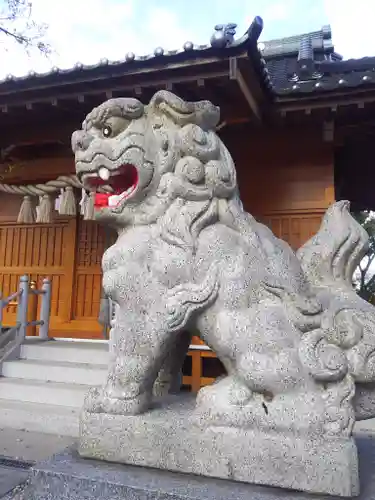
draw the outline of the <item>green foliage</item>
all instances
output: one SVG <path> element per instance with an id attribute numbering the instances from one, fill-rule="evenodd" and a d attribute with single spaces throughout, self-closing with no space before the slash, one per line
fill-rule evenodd
<path id="1" fill-rule="evenodd" d="M 369 235 L 369 250 L 356 271 L 354 281 L 354 285 L 359 295 L 364 299 L 368 301 L 373 301 L 375 294 L 375 214 L 368 211 L 359 212 L 351 215 L 365 228 Z"/>
<path id="2" fill-rule="evenodd" d="M 48 56 L 51 52 L 51 48 L 49 44 L 45 42 L 45 38 L 48 26 L 43 23 L 38 23 L 33 19 L 32 14 L 33 5 L 31 0 L 0 0 L 0 33 L 10 40 L 23 46 L 28 53 L 31 49 L 35 49 L 40 53 Z"/>

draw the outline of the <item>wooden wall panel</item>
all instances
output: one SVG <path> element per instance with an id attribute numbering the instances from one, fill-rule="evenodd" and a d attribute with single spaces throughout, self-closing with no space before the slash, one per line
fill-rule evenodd
<path id="1" fill-rule="evenodd" d="M 104 251 L 110 241 L 114 241 L 114 234 L 109 235 L 103 227 L 96 222 L 79 220 L 78 228 L 78 236 L 76 262 L 75 289 L 73 315 L 73 319 L 88 319 L 97 320 L 99 312 L 100 303 L 102 274 L 101 269 L 101 262 Z"/>
<path id="2" fill-rule="evenodd" d="M 260 220 L 270 228 L 276 236 L 288 242 L 291 247 L 296 251 L 298 249 L 319 230 L 324 212 L 315 212 L 313 213 L 304 213 L 300 214 L 296 213 L 286 215 L 274 214 L 266 215 L 261 217 Z"/>
<path id="3" fill-rule="evenodd" d="M 16 222 L 19 211 L 22 201 L 22 196 L 15 195 L 6 193 L 0 192 L 0 222 Z"/>
<path id="4" fill-rule="evenodd" d="M 236 165 L 238 181 L 241 195 L 245 209 L 257 217 L 273 213 L 312 212 L 325 210 L 334 200 L 334 193 L 333 144 L 323 142 L 321 130 L 266 131 L 262 130 L 257 133 L 249 130 L 248 137 L 244 140 L 246 134 L 244 130 L 239 134 L 229 128 L 227 132 L 223 132 L 223 139 L 232 155 Z"/>
<path id="5" fill-rule="evenodd" d="M 51 326 L 65 321 L 69 313 L 70 300 L 72 288 L 69 284 L 69 261 L 72 255 L 69 251 L 71 235 L 75 230 L 75 220 L 66 220 L 48 224 L 36 224 L 20 225 L 9 223 L 0 223 L 0 289 L 5 297 L 17 291 L 20 276 L 27 274 L 31 280 L 36 280 L 39 289 L 44 278 L 49 277 L 52 282 L 51 315 Z M 4 324 L 14 324 L 16 310 L 15 306 L 11 306 L 5 310 L 4 319 Z"/>
<path id="6" fill-rule="evenodd" d="M 68 157 L 44 158 L 36 160 L 27 160 L 20 162 L 20 164 L 14 167 L 11 172 L 3 175 L 3 180 L 0 180 L 0 182 L 13 183 L 17 184 L 18 183 L 35 183 L 36 178 L 41 182 L 45 182 L 49 180 L 54 179 L 61 175 L 75 174 L 74 156 L 72 155 Z"/>

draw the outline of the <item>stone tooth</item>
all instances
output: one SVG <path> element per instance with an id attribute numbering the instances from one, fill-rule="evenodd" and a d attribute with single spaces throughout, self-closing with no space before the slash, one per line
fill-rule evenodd
<path id="1" fill-rule="evenodd" d="M 98 172 L 100 178 L 105 181 L 109 179 L 110 175 L 110 171 L 106 168 L 105 167 L 101 167 Z"/>
<path id="2" fill-rule="evenodd" d="M 109 185 L 105 185 L 100 187 L 101 191 L 108 193 L 113 193 L 114 191 L 114 189 Z"/>
<path id="3" fill-rule="evenodd" d="M 113 207 L 117 205 L 121 198 L 121 196 L 117 195 L 113 195 L 108 198 L 108 205 L 109 207 Z"/>

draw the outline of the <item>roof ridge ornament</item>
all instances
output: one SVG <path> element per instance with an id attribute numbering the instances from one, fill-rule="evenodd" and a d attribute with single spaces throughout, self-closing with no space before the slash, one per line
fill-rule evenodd
<path id="1" fill-rule="evenodd" d="M 211 46 L 215 48 L 224 48 L 232 45 L 234 41 L 234 37 L 236 33 L 237 24 L 233 23 L 228 23 L 226 24 L 219 24 L 215 25 L 215 31 L 211 37 L 210 42 Z"/>
<path id="2" fill-rule="evenodd" d="M 292 79 L 294 81 L 307 81 L 315 79 L 319 79 L 323 76 L 318 70 L 317 72 L 316 62 L 314 58 L 314 52 L 313 41 L 311 35 L 307 34 L 301 38 L 300 43 L 297 64 L 297 68 L 296 73 Z"/>

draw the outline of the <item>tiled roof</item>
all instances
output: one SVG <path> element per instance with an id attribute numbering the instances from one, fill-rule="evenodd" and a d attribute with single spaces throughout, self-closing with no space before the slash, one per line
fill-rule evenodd
<path id="1" fill-rule="evenodd" d="M 284 96 L 293 97 L 303 96 L 314 94 L 320 94 L 352 88 L 358 88 L 374 86 L 375 82 L 375 57 L 368 57 L 344 61 L 339 54 L 335 53 L 329 26 L 325 26 L 319 31 L 272 41 L 264 43 L 260 48 L 268 70 L 274 93 L 280 98 Z"/>
<path id="2" fill-rule="evenodd" d="M 324 92 L 343 90 L 346 88 L 357 88 L 374 87 L 375 81 L 375 57 L 366 57 L 366 58 L 347 61 L 343 64 L 332 61 L 317 62 L 315 66 L 316 70 L 316 74 L 314 78 L 306 79 L 296 79 L 296 81 L 287 81 L 284 87 L 279 86 L 277 92 L 279 96 L 286 95 L 305 95 L 315 92 L 326 93 Z"/>
<path id="3" fill-rule="evenodd" d="M 47 80 L 56 75 L 66 76 L 71 75 L 77 76 L 108 68 L 115 70 L 126 66 L 133 69 L 161 64 L 166 65 L 170 63 L 181 62 L 200 58 L 233 56 L 248 49 L 256 49 L 259 36 L 263 28 L 263 20 L 259 17 L 255 17 L 249 28 L 242 37 L 235 39 L 236 29 L 237 25 L 233 23 L 224 24 L 215 26 L 211 37 L 208 44 L 200 45 L 195 44 L 191 41 L 186 41 L 180 49 L 167 51 L 161 47 L 156 47 L 151 54 L 143 55 L 138 55 L 132 52 L 128 52 L 122 60 L 114 61 L 106 59 L 101 59 L 97 64 L 91 65 L 86 65 L 81 63 L 77 63 L 72 67 L 68 69 L 63 69 L 56 67 L 45 73 L 30 72 L 23 76 L 7 75 L 4 79 L 0 80 L 0 87 L 7 84 L 26 81 L 31 84 L 35 81 L 43 79 Z M 259 61 L 262 59 L 259 53 Z"/>
<path id="4" fill-rule="evenodd" d="M 296 35 L 268 41 L 262 42 L 259 45 L 260 50 L 265 58 L 275 57 L 283 57 L 297 55 L 300 49 L 300 44 L 304 37 L 308 36 L 312 41 L 313 49 L 319 51 L 329 51 L 333 52 L 332 34 L 330 26 L 323 26 L 321 30 L 300 35 Z"/>
<path id="5" fill-rule="evenodd" d="M 171 65 L 188 63 L 202 59 L 224 59 L 247 53 L 262 87 L 267 89 L 276 97 L 296 97 L 328 92 L 348 88 L 357 88 L 375 85 L 375 57 L 367 57 L 362 59 L 343 61 L 341 56 L 334 51 L 330 26 L 323 26 L 321 30 L 264 42 L 257 42 L 264 26 L 261 17 L 256 17 L 244 35 L 235 39 L 236 24 L 216 25 L 208 44 L 197 45 L 190 41 L 185 42 L 180 50 L 166 51 L 161 47 L 157 47 L 151 54 L 139 56 L 129 51 L 121 61 L 100 60 L 96 65 L 86 65 L 78 63 L 69 69 L 53 68 L 48 72 L 41 75 L 33 72 L 21 77 L 10 75 L 0 81 L 0 94 L 15 93 L 26 89 L 43 88 L 56 86 L 99 78 L 108 78 L 125 75 L 146 68 L 162 68 Z"/>

